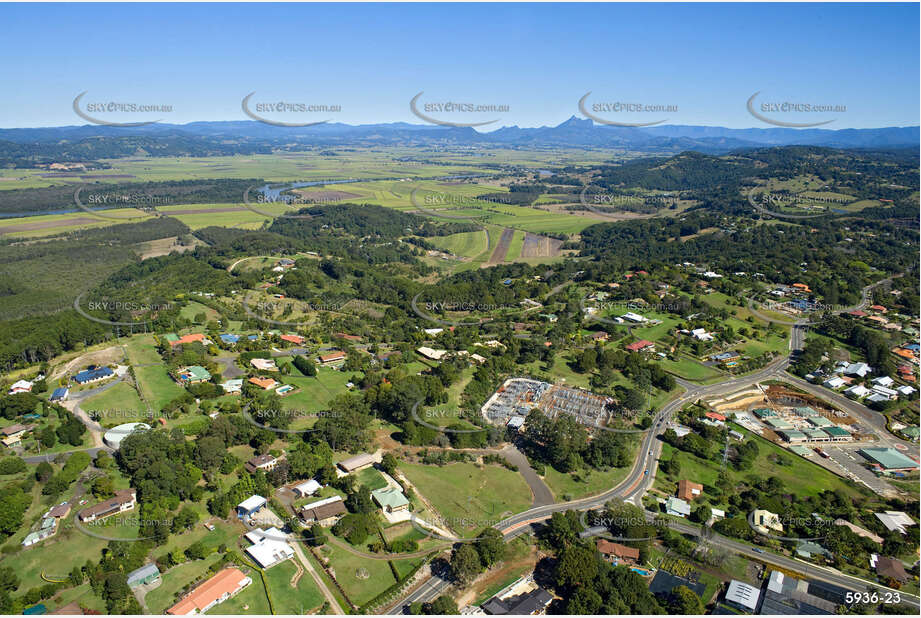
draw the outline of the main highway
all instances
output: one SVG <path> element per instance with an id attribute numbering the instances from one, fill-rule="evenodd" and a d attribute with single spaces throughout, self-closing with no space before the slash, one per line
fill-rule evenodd
<path id="1" fill-rule="evenodd" d="M 636 462 L 627 477 L 613 488 L 601 494 L 577 500 L 536 507 L 509 517 L 494 526 L 509 540 L 532 531 L 531 525 L 548 520 L 554 513 L 572 510 L 589 510 L 598 508 L 614 499 L 626 500 L 642 508 L 641 499 L 653 484 L 663 443 L 658 438 L 673 414 L 687 404 L 705 398 L 724 395 L 746 389 L 766 380 L 783 379 L 815 395 L 832 400 L 835 404 L 861 419 L 877 433 L 879 439 L 886 443 L 904 442 L 887 433 L 884 416 L 858 403 L 786 373 L 792 357 L 785 355 L 752 373 L 711 385 L 700 385 L 678 378 L 677 382 L 684 392 L 661 408 L 654 417 L 650 429 L 644 432 Z M 709 532 L 708 537 L 734 552 L 780 568 L 853 591 L 864 591 L 881 585 L 780 555 L 755 550 L 752 546 Z M 433 600 L 451 587 L 451 582 L 436 574 L 432 574 L 404 598 L 387 608 L 387 614 L 402 614 L 410 603 Z M 808 323 L 802 320 L 792 324 L 789 348 L 791 353 L 802 349 Z M 679 524 L 673 527 L 685 534 L 701 534 L 700 528 Z M 902 600 L 916 607 L 921 606 L 918 596 L 901 593 Z"/>

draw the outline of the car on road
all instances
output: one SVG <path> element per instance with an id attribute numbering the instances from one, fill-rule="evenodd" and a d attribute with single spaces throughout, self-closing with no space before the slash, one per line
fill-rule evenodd
<path id="1" fill-rule="evenodd" d="M 764 552 L 765 554 L 765 550 L 758 548 L 752 548 L 752 551 L 763 554 Z"/>

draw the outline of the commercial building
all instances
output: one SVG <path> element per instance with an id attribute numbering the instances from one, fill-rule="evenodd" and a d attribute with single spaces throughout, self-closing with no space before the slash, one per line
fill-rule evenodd
<path id="1" fill-rule="evenodd" d="M 875 464 L 884 471 L 901 471 L 910 472 L 918 469 L 918 463 L 893 448 L 865 448 L 858 451 L 861 455 Z"/>

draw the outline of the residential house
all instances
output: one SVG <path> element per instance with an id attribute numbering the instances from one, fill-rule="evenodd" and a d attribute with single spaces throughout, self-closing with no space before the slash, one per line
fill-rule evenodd
<path id="1" fill-rule="evenodd" d="M 263 454 L 261 455 L 255 456 L 249 460 L 244 464 L 245 469 L 252 474 L 259 470 L 266 472 L 273 470 L 276 466 L 278 461 L 275 457 L 270 454 Z"/>
<path id="2" fill-rule="evenodd" d="M 275 388 L 279 383 L 273 379 L 269 378 L 251 377 L 247 381 L 265 390 L 271 390 Z"/>
<path id="3" fill-rule="evenodd" d="M 640 553 L 639 549 L 630 547 L 603 539 L 596 540 L 596 547 L 599 552 L 607 560 L 615 565 L 623 563 L 628 564 L 635 564 L 639 561 Z"/>
<path id="4" fill-rule="evenodd" d="M 55 389 L 49 399 L 52 402 L 61 402 L 66 400 L 69 394 L 69 389 L 65 387 L 60 387 Z"/>
<path id="5" fill-rule="evenodd" d="M 678 490 L 676 496 L 685 501 L 690 502 L 697 498 L 702 494 L 703 486 L 702 484 L 696 483 L 685 479 L 681 479 L 678 484 Z"/>
<path id="6" fill-rule="evenodd" d="M 274 359 L 257 358 L 253 358 L 249 361 L 251 365 L 258 370 L 263 371 L 277 372 L 278 368 Z"/>
<path id="7" fill-rule="evenodd" d="M 129 587 L 134 588 L 142 585 L 146 585 L 154 583 L 160 580 L 160 571 L 155 563 L 149 563 L 141 567 L 132 571 L 127 574 L 127 583 Z"/>
<path id="8" fill-rule="evenodd" d="M 916 522 L 904 512 L 890 511 L 874 514 L 890 532 L 897 532 L 903 535 L 907 534 L 906 528 L 915 526 Z"/>
<path id="9" fill-rule="evenodd" d="M 211 379 L 211 375 L 203 366 L 193 365 L 178 370 L 178 374 L 180 381 L 189 384 L 196 384 L 205 382 Z"/>
<path id="10" fill-rule="evenodd" d="M 322 488 L 322 485 L 314 479 L 310 479 L 296 485 L 292 489 L 293 493 L 299 498 L 303 498 L 314 494 Z"/>
<path id="11" fill-rule="evenodd" d="M 286 535 L 275 526 L 266 530 L 258 528 L 250 531 L 244 536 L 253 544 L 244 551 L 263 569 L 267 569 L 293 557 L 295 553 L 292 547 L 285 541 Z"/>
<path id="12" fill-rule="evenodd" d="M 391 513 L 399 511 L 408 510 L 410 502 L 399 488 L 391 487 L 385 487 L 371 492 L 373 500 L 387 513 Z"/>
<path id="13" fill-rule="evenodd" d="M 86 509 L 82 510 L 78 515 L 81 522 L 90 522 L 133 509 L 136 504 L 136 491 L 133 489 L 115 490 L 115 496 Z"/>
<path id="14" fill-rule="evenodd" d="M 666 502 L 666 512 L 667 514 L 684 518 L 688 517 L 691 513 L 690 504 L 681 498 L 669 497 Z"/>
<path id="15" fill-rule="evenodd" d="M 903 584 L 909 581 L 910 577 L 905 570 L 904 565 L 901 561 L 893 557 L 877 556 L 875 562 L 875 569 L 878 577 L 884 580 L 894 580 Z"/>
<path id="16" fill-rule="evenodd" d="M 318 362 L 322 365 L 329 365 L 341 362 L 344 362 L 347 358 L 347 354 L 342 351 L 334 351 L 329 353 L 318 356 Z"/>
<path id="17" fill-rule="evenodd" d="M 646 340 L 641 340 L 627 345 L 626 344 L 625 349 L 630 352 L 638 352 L 654 348 L 654 343 L 650 341 Z"/>
<path id="18" fill-rule="evenodd" d="M 11 395 L 20 393 L 31 392 L 33 386 L 33 382 L 25 380 L 20 379 L 12 384 L 12 385 L 7 393 Z"/>
<path id="19" fill-rule="evenodd" d="M 440 360 L 448 354 L 447 350 L 439 349 L 434 349 L 426 346 L 422 346 L 416 350 L 419 354 L 426 358 L 430 360 Z"/>
<path id="20" fill-rule="evenodd" d="M 341 497 L 334 496 L 308 504 L 302 507 L 300 513 L 301 517 L 306 524 L 318 524 L 325 527 L 335 524 L 339 517 L 347 512 Z"/>
<path id="21" fill-rule="evenodd" d="M 305 342 L 305 338 L 303 336 L 292 334 L 284 334 L 279 337 L 280 340 L 297 345 L 301 345 Z"/>
<path id="22" fill-rule="evenodd" d="M 202 584 L 195 588 L 192 592 L 166 611 L 169 615 L 186 615 L 203 614 L 216 605 L 230 598 L 252 583 L 252 580 L 237 568 L 225 568 Z"/>
<path id="23" fill-rule="evenodd" d="M 779 515 L 763 509 L 755 509 L 752 514 L 752 519 L 755 530 L 764 535 L 769 535 L 773 532 L 783 533 L 783 526 L 780 521 Z"/>
<path id="24" fill-rule="evenodd" d="M 78 372 L 73 378 L 73 380 L 82 385 L 100 381 L 116 374 L 108 367 L 94 367 Z"/>
<path id="25" fill-rule="evenodd" d="M 244 519 L 248 518 L 262 509 L 267 503 L 266 498 L 258 495 L 253 495 L 237 505 L 236 510 L 239 518 Z"/>

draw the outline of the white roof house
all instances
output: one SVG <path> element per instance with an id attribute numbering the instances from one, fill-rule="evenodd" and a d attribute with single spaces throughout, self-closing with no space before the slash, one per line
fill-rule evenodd
<path id="1" fill-rule="evenodd" d="M 712 341 L 714 337 L 703 328 L 699 328 L 691 331 L 691 335 L 696 339 L 702 341 Z"/>
<path id="2" fill-rule="evenodd" d="M 855 385 L 843 391 L 845 395 L 850 395 L 857 398 L 862 398 L 868 395 L 871 391 L 865 387 L 861 385 Z"/>
<path id="3" fill-rule="evenodd" d="M 427 335 L 434 336 L 439 334 L 443 332 L 445 330 L 442 328 L 427 328 L 429 329 L 424 329 L 424 331 Z"/>
<path id="4" fill-rule="evenodd" d="M 757 607 L 760 596 L 760 590 L 748 584 L 732 579 L 727 590 L 725 600 L 730 603 L 753 612 Z"/>
<path id="5" fill-rule="evenodd" d="M 900 386 L 896 389 L 898 393 L 904 396 L 909 396 L 913 394 L 916 390 L 914 387 L 905 385 L 907 386 Z"/>
<path id="6" fill-rule="evenodd" d="M 10 386 L 9 394 L 13 394 L 25 392 L 30 392 L 33 386 L 32 382 L 25 380 L 18 380 Z"/>
<path id="7" fill-rule="evenodd" d="M 888 511 L 881 513 L 875 513 L 876 516 L 889 531 L 896 531 L 903 535 L 906 535 L 906 527 L 917 525 L 912 518 L 903 512 Z"/>
<path id="8" fill-rule="evenodd" d="M 850 376 L 855 375 L 860 377 L 864 377 L 871 372 L 870 366 L 865 363 L 853 363 L 844 368 L 843 374 Z"/>
<path id="9" fill-rule="evenodd" d="M 838 389 L 844 386 L 847 383 L 840 377 L 836 376 L 827 380 L 823 383 L 824 386 L 831 389 Z"/>
<path id="10" fill-rule="evenodd" d="M 256 529 L 247 533 L 246 538 L 255 543 L 245 550 L 263 569 L 268 568 L 293 557 L 295 552 L 288 543 L 283 540 L 287 536 L 282 532 L 274 527 L 267 530 Z"/>
<path id="11" fill-rule="evenodd" d="M 890 399 L 895 399 L 898 395 L 898 391 L 882 386 L 873 386 L 871 390 L 875 393 L 882 395 Z"/>
<path id="12" fill-rule="evenodd" d="M 874 392 L 869 396 L 867 397 L 866 401 L 873 403 L 882 403 L 891 400 L 888 396 L 878 393 Z"/>
<path id="13" fill-rule="evenodd" d="M 884 387 L 888 387 L 892 385 L 895 381 L 889 376 L 882 376 L 872 379 L 871 382 L 872 384 Z"/>
<path id="14" fill-rule="evenodd" d="M 441 360 L 448 353 L 447 350 L 440 349 L 436 350 L 429 347 L 423 346 L 417 349 L 417 352 L 423 356 L 432 360 Z"/>
<path id="15" fill-rule="evenodd" d="M 311 479 L 293 487 L 293 491 L 303 496 L 308 496 L 312 495 L 321 489 L 322 485 L 313 479 Z"/>
<path id="16" fill-rule="evenodd" d="M 644 316 L 631 312 L 626 312 L 622 317 L 626 320 L 637 323 L 642 323 L 648 320 Z"/>
<path id="17" fill-rule="evenodd" d="M 684 517 L 688 517 L 691 512 L 690 504 L 684 500 L 676 497 L 670 497 L 666 502 L 666 512 L 670 515 Z"/>

